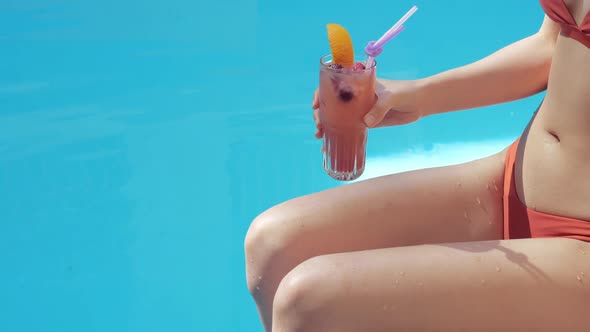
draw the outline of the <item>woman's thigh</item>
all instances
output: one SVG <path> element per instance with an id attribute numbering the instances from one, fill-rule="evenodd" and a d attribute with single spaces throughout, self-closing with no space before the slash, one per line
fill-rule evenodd
<path id="1" fill-rule="evenodd" d="M 289 251 L 293 257 L 302 261 L 317 255 L 332 253 L 432 243 L 474 241 L 502 238 L 503 220 L 502 196 L 505 150 L 494 155 L 462 164 L 411 171 L 371 179 L 342 186 L 290 200 L 265 211 L 255 220 L 250 229 L 251 239 L 246 241 L 247 255 L 257 255 L 257 247 L 264 254 L 274 247 Z"/>
<path id="2" fill-rule="evenodd" d="M 498 240 L 450 244 L 436 244 L 380 249 L 320 256 L 300 264 L 283 279 L 277 292 L 273 320 L 278 332 L 299 330 L 324 332 L 393 331 L 579 331 L 586 327 L 590 305 L 590 250 L 587 243 L 561 238 Z"/>

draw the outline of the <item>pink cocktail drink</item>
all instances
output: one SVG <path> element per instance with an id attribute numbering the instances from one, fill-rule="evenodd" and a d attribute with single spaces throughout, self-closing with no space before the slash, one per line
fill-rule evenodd
<path id="1" fill-rule="evenodd" d="M 342 181 L 348 181 L 356 179 L 364 173 L 368 129 L 363 120 L 364 115 L 369 111 L 376 101 L 375 90 L 375 61 L 368 69 L 360 62 L 356 62 L 352 68 L 344 68 L 332 63 L 331 56 L 327 55 L 320 59 L 320 85 L 319 89 L 320 111 L 320 122 L 324 130 L 323 147 L 323 163 L 325 171 L 334 179 Z"/>

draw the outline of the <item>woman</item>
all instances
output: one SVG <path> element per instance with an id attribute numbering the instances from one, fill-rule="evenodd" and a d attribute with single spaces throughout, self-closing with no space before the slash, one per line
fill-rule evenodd
<path id="1" fill-rule="evenodd" d="M 540 0 L 546 15 L 537 33 L 504 48 L 477 62 L 416 81 L 379 81 L 378 101 L 364 119 L 369 127 L 398 125 L 415 121 L 425 116 L 512 101 L 547 90 L 546 97 L 520 138 L 505 150 L 489 157 L 458 165 L 405 172 L 359 182 L 291 200 L 265 211 L 252 224 L 245 240 L 248 286 L 255 300 L 266 331 L 281 332 L 349 331 L 524 330 L 572 331 L 586 329 L 590 303 L 590 190 L 590 44 L 590 0 Z M 314 95 L 313 106 L 317 124 L 318 100 Z M 323 136 L 320 123 L 316 137 Z"/>

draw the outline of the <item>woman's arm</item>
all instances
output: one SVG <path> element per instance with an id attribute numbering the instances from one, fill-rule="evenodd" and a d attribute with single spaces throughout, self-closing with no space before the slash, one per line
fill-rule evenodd
<path id="1" fill-rule="evenodd" d="M 542 26 L 537 33 L 512 44 L 476 62 L 431 76 L 417 81 L 417 106 L 422 116 L 446 112 L 485 106 L 506 102 L 526 97 L 542 91 L 546 88 L 553 53 L 559 30 L 559 25 L 545 16 Z"/>

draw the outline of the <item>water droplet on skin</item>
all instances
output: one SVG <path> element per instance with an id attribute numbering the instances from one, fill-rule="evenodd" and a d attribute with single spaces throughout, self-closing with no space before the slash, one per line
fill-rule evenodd
<path id="1" fill-rule="evenodd" d="M 262 280 L 262 276 L 258 276 L 258 280 Z"/>
<path id="2" fill-rule="evenodd" d="M 496 266 L 496 270 L 497 272 L 501 272 L 501 268 L 498 266 Z"/>
<path id="3" fill-rule="evenodd" d="M 395 281 L 394 279 L 394 285 L 400 284 L 398 283 L 400 282 L 396 279 Z"/>
<path id="4" fill-rule="evenodd" d="M 424 282 L 419 282 L 418 285 L 421 289 L 422 288 L 424 284 L 422 283 Z"/>
<path id="5" fill-rule="evenodd" d="M 583 249 L 579 248 L 578 247 L 578 251 L 583 255 L 587 254 L 586 253 Z"/>
<path id="6" fill-rule="evenodd" d="M 466 220 L 470 220 L 469 219 L 467 212 L 468 211 L 464 211 L 464 214 L 463 215 Z"/>
<path id="7" fill-rule="evenodd" d="M 459 188 L 463 185 L 462 184 L 460 180 L 457 184 L 457 188 Z"/>
<path id="8" fill-rule="evenodd" d="M 576 277 L 578 281 L 579 282 L 583 282 L 583 275 L 578 274 Z"/>
<path id="9" fill-rule="evenodd" d="M 483 285 L 487 282 L 486 281 L 482 279 L 481 282 L 482 286 Z"/>
<path id="10" fill-rule="evenodd" d="M 494 185 L 494 188 L 497 193 L 499 190 L 500 189 L 496 186 L 498 185 Z"/>
<path id="11" fill-rule="evenodd" d="M 403 271 L 399 273 L 402 277 L 405 276 L 405 271 L 404 273 Z"/>
<path id="12" fill-rule="evenodd" d="M 481 205 L 481 201 L 480 197 L 476 197 L 476 201 L 478 205 Z"/>
<path id="13" fill-rule="evenodd" d="M 256 290 L 259 291 L 260 289 L 260 287 L 258 286 L 256 286 Z"/>
<path id="14" fill-rule="evenodd" d="M 490 190 L 490 186 L 487 182 L 486 184 L 486 189 L 489 190 Z"/>
<path id="15" fill-rule="evenodd" d="M 386 311 L 387 309 L 387 305 L 384 305 L 383 307 L 383 311 Z"/>

